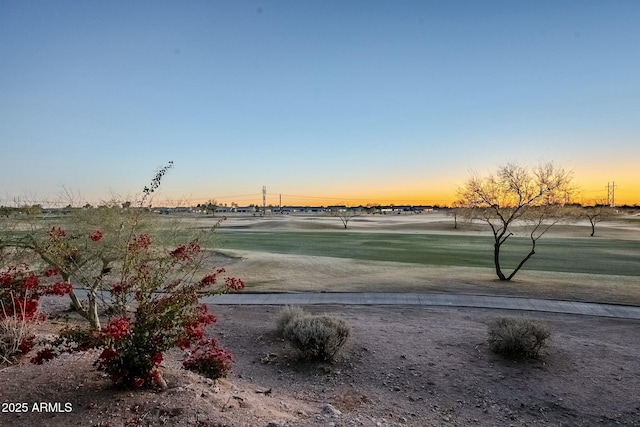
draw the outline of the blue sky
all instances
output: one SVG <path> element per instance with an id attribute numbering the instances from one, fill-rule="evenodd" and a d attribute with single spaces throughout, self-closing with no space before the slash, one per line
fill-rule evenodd
<path id="1" fill-rule="evenodd" d="M 64 189 L 91 203 L 117 195 L 128 198 L 141 190 L 160 166 L 173 159 L 175 166 L 164 181 L 159 199 L 261 203 L 261 187 L 266 184 L 272 204 L 281 193 L 286 204 L 391 202 L 446 203 L 471 171 L 486 172 L 509 160 L 527 164 L 551 160 L 573 171 L 585 198 L 606 197 L 606 182 L 615 181 L 618 201 L 640 203 L 640 178 L 635 170 L 640 156 L 640 1 L 340 1 L 201 1 L 171 2 L 1 1 L 0 6 L 0 141 L 1 152 L 0 205 L 15 199 L 56 200 Z"/>

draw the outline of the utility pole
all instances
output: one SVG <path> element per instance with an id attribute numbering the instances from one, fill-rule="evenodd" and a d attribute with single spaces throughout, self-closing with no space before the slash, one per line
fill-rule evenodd
<path id="1" fill-rule="evenodd" d="M 266 190 L 267 192 L 266 186 L 263 186 L 262 190 L 263 198 L 262 211 L 264 216 L 266 213 Z"/>
<path id="2" fill-rule="evenodd" d="M 282 196 L 283 195 L 279 194 L 279 210 L 281 214 L 282 212 Z"/>
<path id="3" fill-rule="evenodd" d="M 615 186 L 616 188 L 615 182 L 609 183 L 608 181 L 607 186 L 607 204 L 611 207 L 615 207 Z"/>
<path id="4" fill-rule="evenodd" d="M 611 207 L 615 207 L 615 182 L 613 182 L 612 185 L 612 198 L 611 203 L 612 201 Z"/>

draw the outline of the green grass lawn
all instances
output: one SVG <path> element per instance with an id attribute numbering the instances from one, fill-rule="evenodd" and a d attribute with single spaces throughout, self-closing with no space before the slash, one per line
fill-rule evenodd
<path id="1" fill-rule="evenodd" d="M 197 237 L 205 247 L 224 252 L 237 250 L 244 262 L 232 262 L 226 266 L 230 274 L 246 279 L 249 289 L 261 292 L 286 291 L 370 291 L 451 292 L 606 302 L 640 305 L 640 240 L 635 229 L 608 229 L 609 237 L 571 237 L 576 231 L 568 228 L 563 234 L 545 236 L 538 242 L 537 252 L 525 265 L 509 287 L 497 282 L 493 269 L 493 245 L 490 233 L 479 234 L 477 230 L 443 233 L 435 224 L 434 232 L 399 232 L 384 224 L 365 230 L 310 230 L 304 219 L 294 225 L 303 229 L 264 229 L 261 222 L 244 224 L 235 228 L 221 228 L 212 234 L 206 221 L 195 222 L 191 219 L 162 218 L 146 229 L 151 234 L 154 244 L 171 248 Z M 73 230 L 76 224 L 64 218 L 44 218 L 29 222 L 0 220 L 0 240 L 17 238 L 34 231 L 43 238 L 54 224 Z M 503 248 L 503 270 L 507 275 L 530 250 L 530 241 L 525 238 L 511 237 Z"/>
<path id="2" fill-rule="evenodd" d="M 493 244 L 490 236 L 390 233 L 344 232 L 291 232 L 285 231 L 265 232 L 220 230 L 216 232 L 221 248 L 263 252 L 344 258 L 374 261 L 387 261 L 439 266 L 493 267 Z M 640 243 L 636 241 L 603 239 L 543 238 L 537 243 L 536 254 L 525 264 L 526 270 L 632 276 L 640 276 Z M 503 247 L 503 266 L 506 271 L 513 267 L 530 251 L 529 239 L 512 237 Z"/>
<path id="3" fill-rule="evenodd" d="M 493 242 L 490 235 L 450 234 L 415 234 L 390 232 L 342 231 L 263 231 L 220 229 L 213 234 L 207 233 L 199 235 L 205 245 L 225 249 L 247 250 L 260 252 L 332 257 L 368 261 L 385 261 L 434 266 L 451 266 L 493 268 Z M 640 276 L 640 242 L 636 240 L 626 240 L 607 238 L 562 238 L 545 236 L 538 241 L 536 253 L 525 265 L 525 270 L 627 276 Z M 525 238 L 511 237 L 502 249 L 502 264 L 504 272 L 509 272 L 530 250 L 530 241 Z M 155 235 L 158 243 L 170 246 L 187 241 L 199 234 L 198 230 L 191 227 L 187 223 L 182 226 L 156 229 Z M 0 237 L 17 236 L 27 231 L 0 231 Z M 66 219 L 43 220 L 44 231 L 53 224 Z"/>

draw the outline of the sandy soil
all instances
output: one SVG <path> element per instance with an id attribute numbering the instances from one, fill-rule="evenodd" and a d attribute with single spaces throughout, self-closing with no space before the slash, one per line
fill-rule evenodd
<path id="1" fill-rule="evenodd" d="M 232 375 L 218 384 L 178 368 L 184 354 L 172 352 L 163 364 L 170 389 L 165 392 L 112 390 L 108 379 L 91 369 L 96 353 L 76 355 L 41 366 L 21 364 L 0 370 L 2 412 L 0 416 L 1 426 L 257 426 L 510 426 L 547 425 L 551 426 L 640 425 L 640 340 L 636 339 L 640 322 L 580 316 L 459 309 L 439 309 L 408 307 L 310 307 L 310 311 L 342 317 L 352 325 L 353 335 L 346 349 L 333 364 L 300 362 L 295 351 L 274 334 L 274 324 L 280 307 L 214 307 L 220 322 L 212 331 L 238 358 Z M 529 362 L 506 361 L 488 351 L 485 343 L 487 322 L 499 315 L 521 315 L 546 321 L 553 333 L 551 345 L 540 360 Z M 37 412 L 40 402 L 53 403 L 52 412 Z M 27 411 L 19 414 L 11 403 L 26 403 Z"/>

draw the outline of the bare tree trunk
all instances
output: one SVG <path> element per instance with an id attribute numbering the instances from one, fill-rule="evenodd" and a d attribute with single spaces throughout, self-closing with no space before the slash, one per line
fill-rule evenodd
<path id="1" fill-rule="evenodd" d="M 518 265 L 512 272 L 508 277 L 506 280 L 509 282 L 522 267 L 535 253 L 536 240 L 533 236 L 531 237 L 532 245 L 531 249 L 530 251 L 525 258 L 522 259 Z"/>
<path id="2" fill-rule="evenodd" d="M 501 243 L 498 239 L 494 245 L 494 262 L 496 273 L 500 280 L 502 281 L 507 280 L 506 276 L 504 274 L 501 270 L 500 261 L 500 249 Z"/>
<path id="3" fill-rule="evenodd" d="M 518 265 L 513 271 L 505 280 L 510 281 L 526 262 L 530 258 L 535 254 L 535 251 L 532 249 L 527 255 Z"/>
<path id="4" fill-rule="evenodd" d="M 88 309 L 87 307 L 88 315 L 88 319 L 93 330 L 98 330 L 101 328 L 100 320 L 98 314 L 98 309 L 97 294 L 95 289 L 88 290 Z"/>
<path id="5" fill-rule="evenodd" d="M 99 330 L 101 326 L 98 314 L 96 292 L 92 290 L 88 292 L 88 307 L 85 308 L 77 296 L 72 288 L 69 294 L 71 301 L 72 308 L 79 314 L 90 322 L 91 327 L 96 330 Z M 70 278 L 67 274 L 63 274 L 63 278 L 67 283 L 71 284 Z"/>
<path id="6" fill-rule="evenodd" d="M 83 317 L 89 321 L 89 317 L 88 312 L 83 305 L 75 293 L 72 287 L 69 296 L 71 300 L 71 305 L 74 311 L 75 311 Z M 69 274 L 63 272 L 61 273 L 62 277 L 68 284 L 72 286 L 71 279 Z"/>
<path id="7" fill-rule="evenodd" d="M 79 314 L 90 322 L 92 329 L 99 330 L 101 327 L 100 320 L 98 314 L 98 307 L 97 302 L 96 295 L 94 291 L 90 291 L 88 294 L 88 306 L 89 307 L 85 308 L 73 290 L 72 290 L 69 295 L 70 296 L 72 308 Z"/>
<path id="8" fill-rule="evenodd" d="M 87 318 L 87 314 L 82 304 L 75 293 L 73 288 L 69 294 L 71 301 L 72 308 L 78 313 L 82 315 L 83 317 Z"/>

